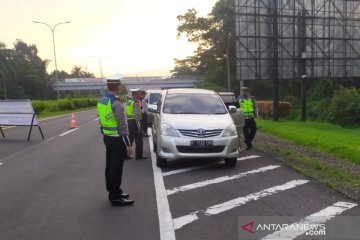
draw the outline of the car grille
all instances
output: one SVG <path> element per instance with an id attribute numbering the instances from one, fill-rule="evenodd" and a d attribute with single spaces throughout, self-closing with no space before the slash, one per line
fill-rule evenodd
<path id="1" fill-rule="evenodd" d="M 225 148 L 225 146 L 216 146 L 208 147 L 196 148 L 189 146 L 176 146 L 178 151 L 182 153 L 221 153 Z"/>
<path id="2" fill-rule="evenodd" d="M 217 129 L 209 130 L 201 129 L 193 130 L 179 129 L 179 132 L 184 136 L 198 138 L 206 138 L 219 136 L 222 132 L 222 129 Z"/>

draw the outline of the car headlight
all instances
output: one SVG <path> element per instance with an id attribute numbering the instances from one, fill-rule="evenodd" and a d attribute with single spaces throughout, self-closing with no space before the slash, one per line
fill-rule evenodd
<path id="1" fill-rule="evenodd" d="M 179 135 L 174 128 L 166 124 L 162 124 L 161 129 L 161 134 L 167 136 L 180 137 Z"/>
<path id="2" fill-rule="evenodd" d="M 234 124 L 231 124 L 225 131 L 223 135 L 223 137 L 225 137 L 236 136 L 237 134 L 236 128 Z"/>

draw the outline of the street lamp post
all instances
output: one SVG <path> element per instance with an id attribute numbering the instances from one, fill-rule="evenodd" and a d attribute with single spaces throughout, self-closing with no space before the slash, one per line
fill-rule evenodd
<path id="1" fill-rule="evenodd" d="M 55 74 L 56 82 L 58 82 L 58 76 L 57 61 L 56 56 L 55 39 L 54 32 L 56 27 L 59 25 L 63 24 L 67 24 L 71 22 L 69 21 L 65 22 L 61 22 L 56 24 L 52 27 L 48 24 L 44 22 L 35 21 L 31 21 L 34 23 L 41 24 L 43 24 L 49 27 L 52 33 L 53 45 L 54 56 L 55 68 Z M 59 89 L 57 92 L 57 97 L 59 100 Z"/>
<path id="2" fill-rule="evenodd" d="M 100 73 L 101 78 L 103 78 L 103 69 L 102 60 L 107 57 L 109 56 L 104 56 L 100 58 L 96 56 L 91 56 L 89 57 L 96 58 L 97 59 L 99 63 Z"/>

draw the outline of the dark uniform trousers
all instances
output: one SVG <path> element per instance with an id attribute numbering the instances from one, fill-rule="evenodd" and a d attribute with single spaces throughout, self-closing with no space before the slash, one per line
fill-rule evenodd
<path id="1" fill-rule="evenodd" d="M 143 155 L 143 138 L 141 128 L 142 127 L 137 125 L 135 119 L 128 119 L 129 138 L 131 144 L 133 144 L 133 143 L 135 139 L 135 146 L 136 144 L 135 153 L 136 157 L 142 157 Z"/>
<path id="2" fill-rule="evenodd" d="M 148 123 L 147 120 L 147 113 L 145 112 L 143 113 L 142 114 L 142 118 L 141 122 L 142 132 L 143 134 L 147 134 Z"/>
<path id="3" fill-rule="evenodd" d="M 126 147 L 121 137 L 113 137 L 104 135 L 103 139 L 106 149 L 106 164 L 105 173 L 106 187 L 109 194 L 109 200 L 112 200 L 120 198 L 122 193 L 122 189 L 120 188 L 122 179 L 123 167 L 124 159 L 126 155 Z"/>
<path id="4" fill-rule="evenodd" d="M 254 119 L 255 118 L 246 118 L 245 121 L 245 123 L 243 127 L 243 131 L 245 142 L 247 146 L 248 147 L 252 147 L 252 142 L 255 136 L 256 132 L 256 123 Z"/>

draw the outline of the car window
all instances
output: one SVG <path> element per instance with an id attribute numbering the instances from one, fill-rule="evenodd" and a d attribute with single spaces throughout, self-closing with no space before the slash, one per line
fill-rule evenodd
<path id="1" fill-rule="evenodd" d="M 217 95 L 213 94 L 167 94 L 164 101 L 163 111 L 164 113 L 175 114 L 226 114 L 227 110 L 221 100 Z"/>
<path id="2" fill-rule="evenodd" d="M 157 104 L 158 101 L 161 94 L 159 93 L 150 93 L 149 96 L 148 104 L 153 104 L 153 105 Z"/>

